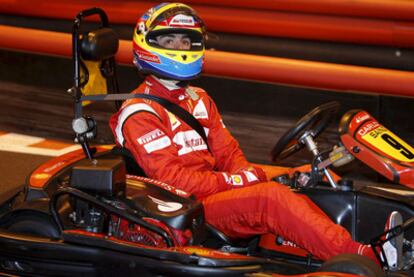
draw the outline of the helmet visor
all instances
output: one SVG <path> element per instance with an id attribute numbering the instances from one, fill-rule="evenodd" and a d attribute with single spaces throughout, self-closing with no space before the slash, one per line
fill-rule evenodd
<path id="1" fill-rule="evenodd" d="M 146 36 L 146 40 L 147 44 L 153 47 L 161 49 L 166 49 L 186 51 L 200 51 L 204 49 L 204 40 L 203 36 L 200 32 L 193 30 L 189 29 L 177 28 L 167 28 L 169 29 L 164 29 L 152 31 Z"/>

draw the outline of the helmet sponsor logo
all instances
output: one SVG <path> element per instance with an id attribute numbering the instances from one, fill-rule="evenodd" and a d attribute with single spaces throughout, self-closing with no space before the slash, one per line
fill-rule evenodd
<path id="1" fill-rule="evenodd" d="M 145 35 L 147 32 L 145 24 L 142 20 L 140 23 L 139 21 L 137 28 L 139 32 Z"/>
<path id="2" fill-rule="evenodd" d="M 174 26 L 185 26 L 194 27 L 195 25 L 194 17 L 186 15 L 182 14 L 177 14 L 179 15 L 174 16 L 169 23 L 169 26 L 173 27 Z"/>
<path id="3" fill-rule="evenodd" d="M 159 64 L 161 63 L 159 57 L 150 53 L 137 50 L 136 53 L 137 53 L 140 60 L 142 60 Z"/>

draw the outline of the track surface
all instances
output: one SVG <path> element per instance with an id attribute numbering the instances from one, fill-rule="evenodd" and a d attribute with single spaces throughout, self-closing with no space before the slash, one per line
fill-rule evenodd
<path id="1" fill-rule="evenodd" d="M 14 152 L 0 151 L 0 170 L 1 178 L 0 191 L 0 195 L 11 193 L 25 183 L 26 176 L 37 166 L 51 158 L 46 156 L 16 153 Z"/>

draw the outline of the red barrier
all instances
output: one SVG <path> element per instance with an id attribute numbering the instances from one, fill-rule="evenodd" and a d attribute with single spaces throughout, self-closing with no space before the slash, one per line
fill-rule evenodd
<path id="1" fill-rule="evenodd" d="M 227 0 L 186 0 L 182 2 L 192 5 L 194 4 L 215 5 L 225 7 L 229 7 L 255 9 L 307 13 L 332 15 L 347 16 L 375 18 L 414 21 L 414 1 L 400 0 L 314 0 L 245 0 L 241 1 Z"/>
<path id="2" fill-rule="evenodd" d="M 237 10 L 233 9 L 228 11 L 224 14 L 218 10 L 214 12 L 210 12 L 204 16 L 204 9 L 200 9 L 201 16 L 205 18 L 208 29 L 219 30 L 223 32 L 269 36 L 307 39 L 364 44 L 372 44 L 403 47 L 414 47 L 414 22 L 375 20 L 355 18 L 350 18 L 304 14 L 259 11 Z"/>
<path id="3" fill-rule="evenodd" d="M 393 70 L 334 64 L 281 58 L 213 51 L 206 53 L 206 60 L 205 71 L 207 75 L 224 76 L 235 78 L 253 80 L 274 83 L 280 83 L 292 85 L 325 89 L 336 90 L 343 92 L 365 92 L 414 97 L 414 73 L 410 72 Z"/>
<path id="4" fill-rule="evenodd" d="M 378 20 L 347 17 L 341 17 L 294 13 L 279 12 L 263 10 L 229 8 L 200 5 L 192 5 L 204 19 L 209 30 L 213 31 L 281 37 L 295 38 L 364 44 L 371 44 L 402 47 L 414 47 L 414 22 L 404 21 Z M 97 5 L 97 2 L 92 0 L 73 1 L 63 0 L 54 2 L 43 0 L 24 0 L 14 1 L 0 0 L 0 12 L 11 14 L 66 19 L 72 20 L 77 13 L 83 9 Z M 108 0 L 99 2 L 99 6 L 108 13 L 110 22 L 134 25 L 138 16 L 152 6 L 155 2 L 118 1 Z"/>
<path id="5" fill-rule="evenodd" d="M 0 43 L 0 48 L 25 52 L 36 53 L 60 56 L 71 56 L 72 51 L 71 40 L 71 35 L 64 33 L 54 32 L 39 30 L 0 25 L 0 32 L 1 36 Z"/>
<path id="6" fill-rule="evenodd" d="M 369 92 L 400 96 L 414 97 L 414 73 L 402 71 L 333 64 L 252 55 L 231 53 L 216 51 L 206 51 L 205 74 L 222 77 L 236 78 L 257 81 L 335 90 L 346 92 Z M 71 56 L 71 35 L 61 33 L 20 28 L 0 25 L 0 32 L 2 36 L 0 47 L 19 51 L 64 56 Z M 123 40 L 120 43 L 120 48 L 116 58 L 119 63 L 130 65 L 132 60 L 131 42 Z"/>

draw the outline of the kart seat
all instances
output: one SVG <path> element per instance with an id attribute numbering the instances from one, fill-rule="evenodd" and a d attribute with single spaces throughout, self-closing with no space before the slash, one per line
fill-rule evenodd
<path id="1" fill-rule="evenodd" d="M 80 86 L 81 90 L 84 95 L 113 93 L 119 93 L 116 71 L 116 65 L 114 57 L 118 50 L 119 42 L 117 35 L 111 28 L 101 27 L 101 28 L 84 33 L 81 35 L 79 48 L 80 52 Z"/>

